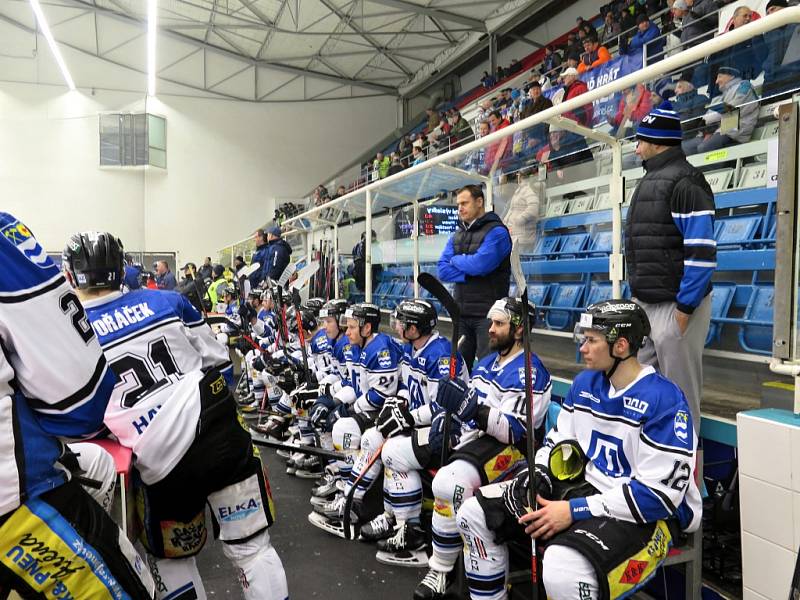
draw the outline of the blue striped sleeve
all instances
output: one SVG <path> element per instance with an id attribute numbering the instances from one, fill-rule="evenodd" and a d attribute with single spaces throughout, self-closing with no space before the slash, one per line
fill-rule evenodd
<path id="1" fill-rule="evenodd" d="M 690 315 L 707 294 L 711 284 L 711 279 L 716 266 L 716 242 L 714 238 L 714 219 L 715 211 L 713 195 L 707 185 L 703 187 L 690 179 L 683 179 L 676 185 L 672 203 L 672 219 L 683 237 L 684 247 L 684 257 L 683 274 L 676 301 L 678 310 Z"/>

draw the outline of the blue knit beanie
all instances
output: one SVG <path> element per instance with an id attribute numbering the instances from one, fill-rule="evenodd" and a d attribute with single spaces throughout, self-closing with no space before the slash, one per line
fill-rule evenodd
<path id="1" fill-rule="evenodd" d="M 673 146 L 680 145 L 682 138 L 682 133 L 680 117 L 670 102 L 665 101 L 643 118 L 637 129 L 636 135 L 637 139 L 659 145 L 668 146 Z"/>

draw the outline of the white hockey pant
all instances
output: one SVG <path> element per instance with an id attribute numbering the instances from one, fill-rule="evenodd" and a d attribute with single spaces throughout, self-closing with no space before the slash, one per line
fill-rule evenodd
<path id="1" fill-rule="evenodd" d="M 424 467 L 419 463 L 414 453 L 411 436 L 401 436 L 388 439 L 384 444 L 381 457 L 384 465 L 384 508 L 387 513 L 393 514 L 398 522 L 403 522 L 413 518 L 419 518 L 421 514 L 423 489 L 419 471 Z"/>
<path id="2" fill-rule="evenodd" d="M 481 486 L 481 479 L 478 470 L 471 464 L 463 460 L 457 460 L 439 469 L 433 480 L 432 487 L 434 498 L 434 510 L 432 518 L 432 529 L 433 547 L 428 566 L 441 572 L 451 572 L 463 547 L 463 543 L 456 524 L 456 513 L 465 501 L 473 496 L 475 490 Z"/>

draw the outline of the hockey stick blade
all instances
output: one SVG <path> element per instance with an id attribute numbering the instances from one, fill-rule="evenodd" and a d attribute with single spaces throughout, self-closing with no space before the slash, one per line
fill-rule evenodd
<path id="1" fill-rule="evenodd" d="M 280 449 L 337 460 L 345 460 L 347 456 L 343 453 L 316 447 L 299 445 L 301 446 L 297 446 L 278 441 L 272 440 L 255 431 L 250 428 L 250 433 L 252 438 L 252 442 L 256 445 L 269 448 Z"/>
<path id="2" fill-rule="evenodd" d="M 429 273 L 423 272 L 418 275 L 417 280 L 420 286 L 429 292 L 435 299 L 439 301 L 442 306 L 447 312 L 453 322 L 460 317 L 460 309 L 450 293 L 438 279 Z"/>
<path id="3" fill-rule="evenodd" d="M 310 280 L 313 275 L 318 272 L 320 265 L 320 261 L 312 261 L 310 264 L 304 267 L 299 271 L 297 271 L 297 278 L 293 281 L 289 287 L 293 290 L 297 289 L 298 290 L 302 289 Z"/>
<path id="4" fill-rule="evenodd" d="M 296 265 L 290 262 L 281 274 L 276 283 L 276 284 L 282 288 L 286 286 L 286 284 L 291 276 L 296 270 Z"/>
<path id="5" fill-rule="evenodd" d="M 262 267 L 259 262 L 254 262 L 249 265 L 243 267 L 236 273 L 236 277 L 240 279 L 244 277 L 245 279 Z"/>

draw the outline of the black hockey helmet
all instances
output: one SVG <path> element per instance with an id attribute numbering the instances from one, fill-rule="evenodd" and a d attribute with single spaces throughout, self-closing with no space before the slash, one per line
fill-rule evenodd
<path id="1" fill-rule="evenodd" d="M 319 316 L 320 310 L 325 304 L 325 300 L 321 298 L 317 297 L 313 297 L 308 299 L 302 306 L 312 311 L 316 315 L 314 316 Z"/>
<path id="2" fill-rule="evenodd" d="M 319 318 L 324 318 L 329 317 L 336 318 L 341 328 L 346 325 L 344 314 L 350 304 L 344 299 L 332 299 L 325 303 L 320 310 L 319 314 Z"/>
<path id="3" fill-rule="evenodd" d="M 404 332 L 409 325 L 415 325 L 421 335 L 427 335 L 431 333 L 436 326 L 438 319 L 437 311 L 430 301 L 423 299 L 408 299 L 400 302 L 397 306 L 392 315 L 393 319 L 401 323 Z"/>
<path id="4" fill-rule="evenodd" d="M 218 296 L 231 296 L 232 299 L 239 299 L 239 290 L 235 286 L 227 285 L 221 285 L 218 289 Z"/>
<path id="5" fill-rule="evenodd" d="M 350 306 L 345 312 L 345 319 L 355 319 L 358 323 L 360 328 L 368 323 L 372 325 L 372 329 L 373 333 L 377 333 L 381 322 L 381 313 L 380 309 L 377 305 L 370 303 L 360 303 Z"/>
<path id="6" fill-rule="evenodd" d="M 581 314 L 574 330 L 576 341 L 583 343 L 582 334 L 589 329 L 599 332 L 604 336 L 609 345 L 613 345 L 618 339 L 623 338 L 627 340 L 631 348 L 631 353 L 636 353 L 642 346 L 645 338 L 649 336 L 651 328 L 648 316 L 640 305 L 630 300 L 620 299 L 613 299 L 596 303 L 588 307 L 585 313 Z"/>
<path id="7" fill-rule="evenodd" d="M 248 299 L 251 300 L 259 300 L 259 302 L 262 298 L 262 291 L 258 289 L 251 289 L 248 293 Z"/>
<path id="8" fill-rule="evenodd" d="M 506 297 L 495 301 L 487 314 L 487 318 L 491 319 L 506 320 L 510 321 L 512 327 L 515 328 L 521 326 L 523 321 L 523 315 L 522 310 L 523 306 L 521 298 L 510 297 Z M 534 304 L 528 301 L 529 324 L 532 330 L 535 325 L 536 317 L 536 309 Z"/>
<path id="9" fill-rule="evenodd" d="M 313 312 L 304 307 L 300 307 L 299 313 L 303 326 L 304 331 L 310 332 L 315 330 L 317 327 L 317 320 Z M 289 330 L 291 333 L 298 334 L 297 320 L 298 311 L 293 305 L 287 310 L 286 317 L 288 324 Z"/>
<path id="10" fill-rule="evenodd" d="M 124 270 L 124 251 L 122 243 L 118 238 L 107 232 L 92 232 L 74 233 L 69 239 L 62 253 L 62 267 L 69 275 L 74 285 L 81 289 L 96 288 L 119 289 L 123 282 Z"/>

